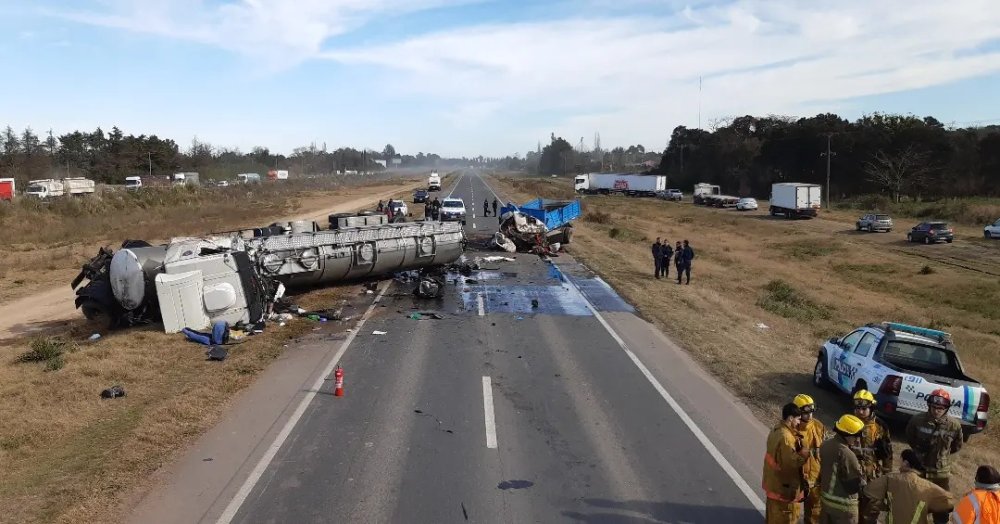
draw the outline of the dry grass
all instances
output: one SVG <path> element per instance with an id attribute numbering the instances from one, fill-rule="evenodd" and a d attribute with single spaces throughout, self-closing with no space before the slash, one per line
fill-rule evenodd
<path id="1" fill-rule="evenodd" d="M 822 418 L 830 422 L 850 407 L 842 396 L 816 390 L 810 382 L 818 348 L 824 340 L 871 321 L 894 320 L 938 327 L 952 331 L 966 368 L 992 391 L 1000 391 L 1000 332 L 995 325 L 1000 316 L 1000 277 L 948 263 L 952 254 L 995 256 L 991 245 L 974 244 L 983 240 L 959 239 L 954 245 L 928 246 L 933 250 L 920 250 L 890 236 L 853 234 L 854 213 L 843 212 L 840 220 L 787 221 L 733 211 L 701 208 L 688 204 L 619 197 L 586 197 L 583 201 L 587 213 L 609 214 L 608 223 L 582 219 L 576 224 L 571 253 L 599 273 L 646 318 L 676 340 L 752 408 L 766 424 L 774 424 L 779 407 L 798 392 L 807 392 L 819 399 Z M 609 235 L 610 228 L 625 228 L 647 238 L 663 237 L 672 242 L 688 239 L 696 252 L 691 286 L 652 280 L 647 241 Z M 953 482 L 957 493 L 969 487 L 976 464 L 1000 462 L 1000 441 L 994 428 L 972 439 L 958 456 L 959 470 Z M 518 199 L 531 199 L 540 187 L 553 194 L 571 189 L 567 180 L 511 184 L 512 179 L 499 179 L 499 186 Z M 994 401 L 990 415 L 996 425 L 999 405 Z M 980 263 L 992 265 L 987 257 Z"/>

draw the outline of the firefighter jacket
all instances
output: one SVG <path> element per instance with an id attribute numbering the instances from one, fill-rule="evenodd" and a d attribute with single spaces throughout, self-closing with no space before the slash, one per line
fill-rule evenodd
<path id="1" fill-rule="evenodd" d="M 887 473 L 872 481 L 865 487 L 864 494 L 872 503 L 869 516 L 862 516 L 864 522 L 875 523 L 880 511 L 886 511 L 890 515 L 885 522 L 906 524 L 915 523 L 926 523 L 928 513 L 948 513 L 954 505 L 954 500 L 946 490 L 922 478 L 914 471 Z"/>
<path id="2" fill-rule="evenodd" d="M 803 488 L 802 467 L 806 460 L 798 453 L 803 447 L 800 436 L 782 422 L 772 430 L 768 436 L 763 468 L 762 485 L 768 499 L 789 503 L 801 501 Z"/>
<path id="3" fill-rule="evenodd" d="M 963 441 L 961 425 L 958 421 L 946 415 L 938 419 L 927 413 L 921 413 L 912 417 L 906 428 L 906 438 L 909 445 L 918 455 L 926 469 L 925 478 L 929 479 L 946 478 L 950 476 L 951 459 L 950 455 L 958 452 L 961 448 Z"/>
<path id="4" fill-rule="evenodd" d="M 893 463 L 893 451 L 890 434 L 886 426 L 873 415 L 866 421 L 861 437 L 861 442 L 859 448 L 853 448 L 860 462 L 864 479 L 868 482 L 891 471 Z"/>
<path id="5" fill-rule="evenodd" d="M 857 514 L 859 493 L 863 485 L 860 464 L 855 454 L 848 446 L 842 437 L 837 436 L 824 442 L 820 449 L 821 473 L 820 477 L 821 503 L 826 508 L 842 512 Z"/>
<path id="6" fill-rule="evenodd" d="M 983 524 L 1000 522 L 1000 485 L 992 485 L 985 489 L 977 488 L 972 491 L 962 498 L 954 509 L 951 522 L 955 524 L 968 524 L 979 523 Z"/>
<path id="7" fill-rule="evenodd" d="M 810 454 L 802 468 L 803 475 L 809 487 L 811 488 L 817 485 L 820 477 L 820 470 L 819 449 L 826 438 L 826 430 L 823 424 L 814 417 L 806 423 L 805 427 L 799 430 L 804 447 L 810 451 Z"/>

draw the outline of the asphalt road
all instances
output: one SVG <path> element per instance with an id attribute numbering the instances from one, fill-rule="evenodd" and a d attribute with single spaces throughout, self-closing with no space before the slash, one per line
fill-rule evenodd
<path id="1" fill-rule="evenodd" d="M 422 302 L 409 295 L 405 284 L 396 284 L 381 300 L 340 361 L 345 371 L 345 397 L 332 396 L 328 385 L 313 398 L 284 441 L 232 514 L 232 522 L 754 522 L 762 520 L 756 505 L 735 480 L 739 475 L 713 446 L 707 444 L 665 399 L 674 384 L 662 383 L 663 393 L 646 374 L 658 374 L 640 367 L 612 332 L 603 316 L 630 315 L 630 307 L 583 268 L 560 258 L 556 267 L 535 256 L 518 254 L 515 261 L 494 263 L 468 277 L 455 275 L 443 300 Z M 467 172 L 442 193 L 465 199 L 469 214 L 467 231 L 471 236 L 492 234 L 497 218 L 481 216 L 483 199 L 495 196 L 480 176 Z M 415 312 L 434 312 L 444 318 L 417 320 L 409 317 Z M 465 256 L 496 255 L 470 250 Z"/>

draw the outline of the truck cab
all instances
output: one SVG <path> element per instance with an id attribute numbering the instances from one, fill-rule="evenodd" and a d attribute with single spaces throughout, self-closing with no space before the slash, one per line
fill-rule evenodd
<path id="1" fill-rule="evenodd" d="M 903 418 L 927 411 L 926 398 L 935 389 L 944 389 L 951 394 L 952 406 L 947 414 L 961 422 L 965 436 L 983 431 L 986 427 L 990 401 L 990 396 L 980 382 L 966 375 L 949 334 L 942 331 L 892 322 L 861 326 L 843 337 L 832 338 L 821 347 L 814 370 L 813 383 L 818 386 L 831 386 L 848 395 L 865 388 L 876 395 L 875 414 L 885 418 Z"/>
<path id="2" fill-rule="evenodd" d="M 436 172 L 432 172 L 428 179 L 428 191 L 441 191 L 441 182 L 440 175 Z"/>
<path id="3" fill-rule="evenodd" d="M 708 201 L 708 197 L 717 195 L 721 195 L 721 187 L 718 185 L 714 185 L 706 183 L 699 183 L 694 185 L 692 193 L 693 204 L 700 205 L 705 203 Z"/>
<path id="4" fill-rule="evenodd" d="M 257 173 L 241 173 L 237 175 L 237 181 L 242 184 L 249 184 L 260 183 L 261 179 L 260 175 Z"/>
<path id="5" fill-rule="evenodd" d="M 25 192 L 25 195 L 44 200 L 48 198 L 62 196 L 64 192 L 64 187 L 62 181 L 51 179 L 44 179 L 42 180 L 35 180 L 29 181 L 28 186 Z"/>
<path id="6" fill-rule="evenodd" d="M 125 178 L 125 188 L 129 190 L 137 190 L 143 187 L 142 181 L 141 177 L 137 176 L 130 176 Z"/>

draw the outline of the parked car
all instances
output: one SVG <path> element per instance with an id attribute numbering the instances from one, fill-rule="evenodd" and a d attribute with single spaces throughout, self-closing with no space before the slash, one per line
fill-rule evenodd
<path id="1" fill-rule="evenodd" d="M 984 237 L 987 239 L 996 238 L 1000 238 L 1000 218 L 997 221 L 984 227 Z"/>
<path id="2" fill-rule="evenodd" d="M 466 222 L 466 208 L 462 199 L 458 198 L 445 198 L 441 201 L 442 204 L 440 217 L 441 221 L 460 221 L 464 226 Z"/>
<path id="3" fill-rule="evenodd" d="M 736 210 L 758 210 L 758 205 L 757 201 L 753 198 L 748 197 L 744 197 L 739 199 L 736 206 Z"/>
<path id="4" fill-rule="evenodd" d="M 943 389 L 949 392 L 953 401 L 948 415 L 960 421 L 965 438 L 986 428 L 990 402 L 990 397 L 983 384 L 966 374 L 950 334 L 938 330 L 892 322 L 881 322 L 859 327 L 843 337 L 831 338 L 820 348 L 813 375 L 813 384 L 819 387 L 832 387 L 849 396 L 861 389 L 870 390 L 876 397 L 875 414 L 885 418 L 904 418 L 926 412 L 926 398 L 933 390 Z"/>
<path id="5" fill-rule="evenodd" d="M 414 191 L 413 198 L 413 203 L 427 203 L 428 193 L 425 189 L 419 189 Z"/>
<path id="6" fill-rule="evenodd" d="M 392 200 L 389 205 L 392 210 L 394 215 L 408 216 L 408 208 L 406 204 L 401 200 Z"/>
<path id="7" fill-rule="evenodd" d="M 679 189 L 667 189 L 663 197 L 664 198 L 671 201 L 681 201 L 683 198 L 683 192 Z"/>
<path id="8" fill-rule="evenodd" d="M 953 240 L 953 230 L 947 222 L 936 221 L 934 222 L 923 222 L 913 227 L 907 235 L 907 242 L 922 242 L 926 244 L 931 244 L 940 241 L 944 241 L 951 244 Z"/>
<path id="9" fill-rule="evenodd" d="M 890 216 L 886 214 L 868 213 L 857 220 L 856 225 L 856 230 L 872 232 L 877 231 L 883 231 L 890 232 L 893 227 L 893 222 Z"/>

